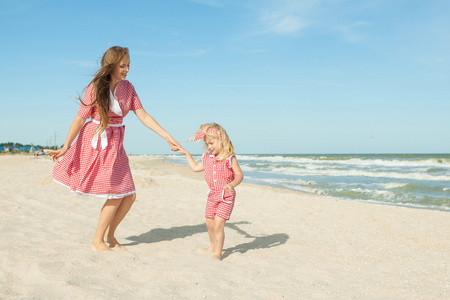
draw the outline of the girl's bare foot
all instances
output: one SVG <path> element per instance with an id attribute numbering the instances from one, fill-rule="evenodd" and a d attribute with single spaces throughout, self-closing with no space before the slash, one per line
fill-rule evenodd
<path id="1" fill-rule="evenodd" d="M 218 260 L 222 260 L 222 255 L 216 254 L 213 256 L 213 259 Z"/>
<path id="2" fill-rule="evenodd" d="M 114 237 L 110 237 L 112 238 L 107 238 L 107 242 L 109 243 L 111 247 L 123 250 L 123 251 L 127 251 L 127 248 L 119 243 L 118 242 Z"/>
<path id="3" fill-rule="evenodd" d="M 93 243 L 91 246 L 91 250 L 98 251 L 111 251 L 111 250 L 105 243 L 101 243 L 95 244 Z"/>

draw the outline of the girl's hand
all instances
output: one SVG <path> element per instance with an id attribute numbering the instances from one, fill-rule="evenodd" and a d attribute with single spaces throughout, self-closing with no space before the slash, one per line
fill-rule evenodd
<path id="1" fill-rule="evenodd" d="M 167 141 L 170 146 L 172 151 L 177 151 L 180 146 L 180 143 L 176 141 L 176 140 L 171 137 L 167 140 Z"/>
<path id="2" fill-rule="evenodd" d="M 186 154 L 188 153 L 183 147 L 179 146 L 175 148 L 177 149 L 173 151 L 175 151 L 182 154 Z"/>
<path id="3" fill-rule="evenodd" d="M 226 192 L 231 193 L 234 189 L 233 185 L 229 184 L 225 185 L 227 186 L 223 186 L 225 187 L 223 188 Z"/>
<path id="4" fill-rule="evenodd" d="M 54 151 L 51 155 L 52 161 L 57 162 L 60 157 L 61 157 L 67 152 L 68 148 L 69 147 L 64 146 L 63 147 L 59 149 Z"/>

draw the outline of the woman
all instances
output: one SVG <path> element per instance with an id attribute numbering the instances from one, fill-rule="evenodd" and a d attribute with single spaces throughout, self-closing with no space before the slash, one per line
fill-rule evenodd
<path id="1" fill-rule="evenodd" d="M 52 160 L 57 162 L 60 157 L 64 156 L 62 160 L 55 165 L 53 172 L 53 179 L 80 194 L 97 196 L 107 199 L 101 211 L 91 250 L 111 251 L 106 242 L 112 247 L 127 250 L 114 237 L 115 230 L 126 215 L 134 202 L 136 194 L 127 155 L 123 147 L 124 132 L 125 128 L 122 121 L 129 111 L 133 111 L 144 125 L 158 134 L 167 141 L 173 150 L 177 150 L 180 145 L 144 110 L 132 84 L 125 80 L 130 66 L 130 56 L 127 48 L 115 46 L 108 49 L 102 57 L 101 67 L 87 87 L 76 117 L 71 126 L 63 147 L 55 151 L 52 155 Z M 79 138 L 71 145 L 77 134 Z M 91 117 L 91 121 L 84 123 Z"/>

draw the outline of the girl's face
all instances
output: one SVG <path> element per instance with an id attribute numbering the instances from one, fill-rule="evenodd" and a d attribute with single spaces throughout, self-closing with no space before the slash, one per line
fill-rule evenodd
<path id="1" fill-rule="evenodd" d="M 111 74 L 111 78 L 113 82 L 118 82 L 122 80 L 125 80 L 130 68 L 130 59 L 128 55 L 126 55 L 113 69 L 112 73 Z"/>
<path id="2" fill-rule="evenodd" d="M 208 151 L 212 154 L 216 156 L 220 153 L 220 150 L 219 139 L 216 138 L 213 138 L 205 140 L 205 143 Z"/>

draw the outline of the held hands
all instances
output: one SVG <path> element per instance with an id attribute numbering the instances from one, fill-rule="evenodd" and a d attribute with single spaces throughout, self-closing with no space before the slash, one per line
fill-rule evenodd
<path id="1" fill-rule="evenodd" d="M 167 141 L 169 145 L 170 146 L 172 151 L 174 151 L 178 152 L 178 148 L 181 147 L 179 142 L 172 138 L 168 138 L 170 139 L 167 139 Z"/>
<path id="2" fill-rule="evenodd" d="M 177 152 L 181 154 L 185 154 L 185 155 L 189 152 L 186 150 L 180 145 L 181 146 L 176 147 L 175 151 L 173 148 L 172 150 Z"/>

